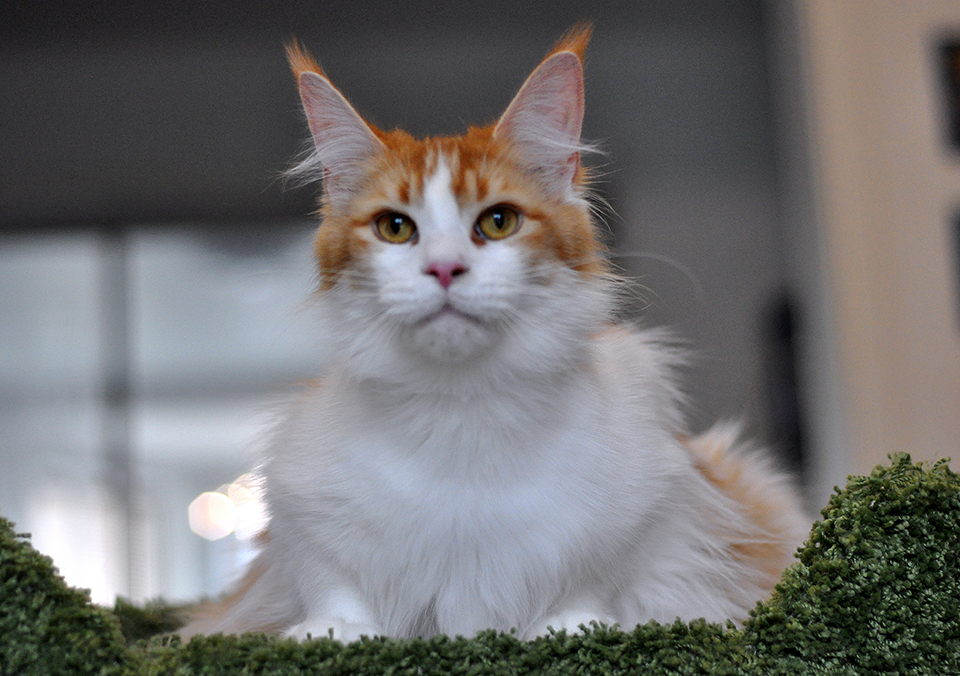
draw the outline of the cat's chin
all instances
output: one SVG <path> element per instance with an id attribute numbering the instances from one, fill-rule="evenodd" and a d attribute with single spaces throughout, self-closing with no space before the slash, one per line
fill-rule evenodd
<path id="1" fill-rule="evenodd" d="M 420 321 L 412 329 L 408 345 L 415 354 L 437 362 L 456 364 L 476 359 L 489 352 L 499 340 L 498 332 L 486 322 L 446 305 L 438 312 Z"/>

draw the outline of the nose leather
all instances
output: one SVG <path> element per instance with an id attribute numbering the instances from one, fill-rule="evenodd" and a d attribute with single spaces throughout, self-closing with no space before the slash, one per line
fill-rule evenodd
<path id="1" fill-rule="evenodd" d="M 429 264 L 426 270 L 426 274 L 436 277 L 443 288 L 447 288 L 451 285 L 455 278 L 467 272 L 468 268 L 462 263 L 458 261 L 436 261 Z"/>

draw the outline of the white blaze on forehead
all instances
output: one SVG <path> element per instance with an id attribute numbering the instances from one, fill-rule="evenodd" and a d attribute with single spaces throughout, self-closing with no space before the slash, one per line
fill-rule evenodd
<path id="1" fill-rule="evenodd" d="M 470 239 L 469 228 L 465 227 L 460 207 L 452 188 L 452 175 L 448 166 L 441 158 L 435 171 L 425 181 L 423 195 L 423 212 L 418 221 L 422 242 L 428 258 L 432 261 L 457 259 L 462 260 L 468 255 Z"/>
<path id="2" fill-rule="evenodd" d="M 436 170 L 425 182 L 423 196 L 426 215 L 433 229 L 439 232 L 448 232 L 460 230 L 459 226 L 461 219 L 460 207 L 457 201 L 452 188 L 452 175 L 446 163 L 441 159 L 438 163 Z"/>

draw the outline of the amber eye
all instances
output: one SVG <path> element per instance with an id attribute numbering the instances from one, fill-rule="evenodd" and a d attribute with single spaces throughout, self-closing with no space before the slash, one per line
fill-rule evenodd
<path id="1" fill-rule="evenodd" d="M 377 217 L 374 223 L 374 228 L 377 235 L 382 239 L 387 242 L 395 244 L 400 244 L 408 242 L 413 239 L 417 232 L 414 222 L 407 216 L 403 214 L 395 212 L 388 212 Z"/>
<path id="2" fill-rule="evenodd" d="M 484 211 L 477 220 L 475 230 L 480 237 L 490 240 L 499 240 L 510 236 L 518 230 L 520 221 L 518 212 L 512 208 L 502 205 L 498 205 Z"/>

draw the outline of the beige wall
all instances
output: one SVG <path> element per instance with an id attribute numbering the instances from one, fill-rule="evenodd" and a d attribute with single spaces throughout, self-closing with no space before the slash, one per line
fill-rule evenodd
<path id="1" fill-rule="evenodd" d="M 842 430 L 833 436 L 840 448 L 823 450 L 845 456 L 829 461 L 833 472 L 865 473 L 893 452 L 908 451 L 915 459 L 960 458 L 960 311 L 951 230 L 960 213 L 960 152 L 948 150 L 943 129 L 936 49 L 944 35 L 960 35 L 960 0 L 798 0 L 792 8 L 800 54 L 807 151 L 819 261 L 825 284 L 834 385 Z M 843 480 L 821 473 L 820 482 Z"/>

